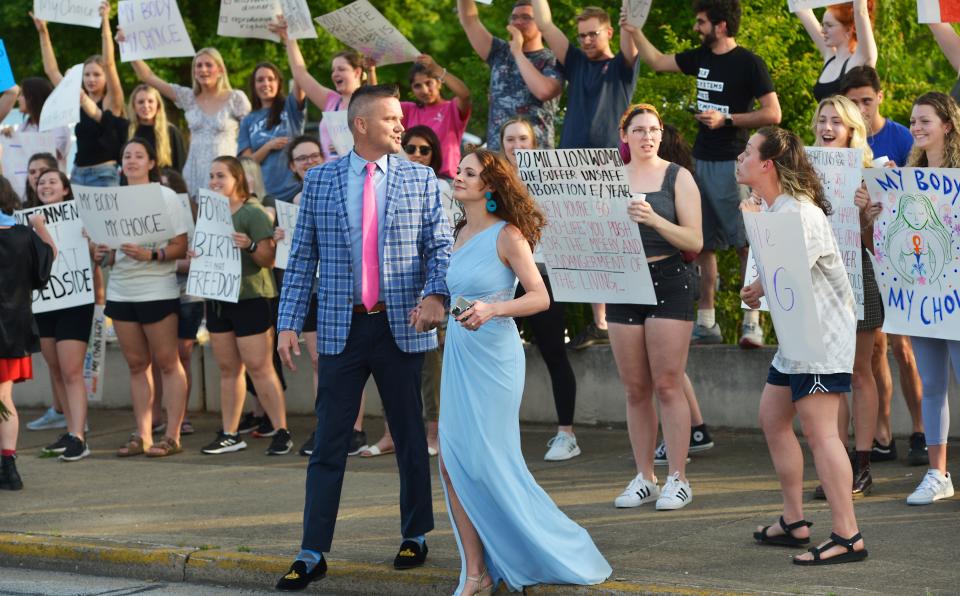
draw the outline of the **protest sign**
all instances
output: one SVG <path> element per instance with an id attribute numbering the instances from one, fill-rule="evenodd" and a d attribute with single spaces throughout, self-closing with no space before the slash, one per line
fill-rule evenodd
<path id="1" fill-rule="evenodd" d="M 102 0 L 33 0 L 33 16 L 44 21 L 98 28 L 102 27 L 102 18 L 98 12 Z"/>
<path id="2" fill-rule="evenodd" d="M 83 225 L 75 201 L 62 202 L 18 211 L 14 214 L 18 223 L 28 225 L 29 216 L 42 212 L 46 220 L 48 230 L 57 248 L 57 255 L 53 263 L 49 282 L 44 288 L 32 291 L 33 313 L 43 313 L 93 303 L 94 299 L 93 276 L 88 243 L 83 234 Z"/>
<path id="3" fill-rule="evenodd" d="M 760 270 L 757 262 L 754 256 L 752 247 L 749 247 L 744 279 L 744 287 L 748 286 L 760 278 Z M 741 308 L 745 310 L 757 310 L 769 312 L 766 296 L 760 297 L 760 306 L 756 309 L 752 309 L 745 303 L 741 300 Z"/>
<path id="4" fill-rule="evenodd" d="M 440 193 L 440 200 L 446 216 L 453 230 L 459 221 L 464 218 L 465 214 L 462 203 L 454 199 L 452 186 L 447 182 L 443 180 L 438 180 Z"/>
<path id="5" fill-rule="evenodd" d="M 233 225 L 229 199 L 208 189 L 199 189 L 199 207 L 196 228 L 190 249 L 196 254 L 191 259 L 187 281 L 186 294 L 197 297 L 235 303 L 239 298 L 241 274 L 241 258 L 240 249 L 235 246 L 232 236 L 235 230 Z"/>
<path id="6" fill-rule="evenodd" d="M 884 332 L 898 334 L 960 340 L 960 169 L 924 168 L 872 168 L 862 170 L 873 201 L 882 204 L 883 209 L 874 225 L 876 275 L 885 311 Z"/>
<path id="7" fill-rule="evenodd" d="M 80 99 L 83 65 L 78 64 L 71 67 L 44 102 L 41 112 L 39 123 L 39 131 L 44 132 L 62 126 L 72 127 L 80 119 Z"/>
<path id="8" fill-rule="evenodd" d="M 537 150 L 522 150 L 516 152 L 521 178 L 548 218 L 548 224 L 544 230 L 540 245 L 557 302 L 573 302 L 655 304 L 656 298 L 637 224 L 630 220 L 626 211 L 631 195 L 622 160 L 617 149 Z"/>
<path id="9" fill-rule="evenodd" d="M 83 367 L 83 374 L 89 402 L 98 402 L 102 400 L 106 342 L 106 318 L 104 312 L 104 305 L 94 305 L 94 315 Z"/>
<path id="10" fill-rule="evenodd" d="M 316 38 L 317 34 L 310 15 L 306 0 L 221 0 L 219 20 L 217 34 L 226 37 L 255 38 L 280 42 L 279 37 L 268 30 L 267 25 L 275 20 L 276 16 L 283 15 L 286 21 L 288 37 L 292 39 Z"/>
<path id="11" fill-rule="evenodd" d="M 291 247 L 299 209 L 297 205 L 283 201 L 276 201 L 275 205 L 276 215 L 276 223 L 277 227 L 283 229 L 284 233 L 283 239 L 277 241 L 276 245 L 275 268 L 282 269 L 286 269 Z"/>
<path id="12" fill-rule="evenodd" d="M 25 193 L 29 160 L 32 155 L 39 153 L 49 153 L 56 156 L 56 135 L 52 132 L 21 132 L 13 131 L 7 136 L 0 135 L 0 146 L 2 146 L 2 168 L 3 174 L 10 182 L 15 192 L 25 201 Z"/>
<path id="13" fill-rule="evenodd" d="M 188 194 L 184 193 L 176 194 L 180 208 L 180 212 L 178 215 L 187 225 L 188 242 L 192 240 L 195 230 L 195 224 L 192 206 L 192 202 Z"/>
<path id="14" fill-rule="evenodd" d="M 823 187 L 824 193 L 832 208 L 832 213 L 829 218 L 833 231 L 855 298 L 857 318 L 862 321 L 864 314 L 864 291 L 859 211 L 854 202 L 854 196 L 862 181 L 863 149 L 855 149 L 806 147 L 806 154 L 817 173 Z"/>
<path id="15" fill-rule="evenodd" d="M 120 48 L 121 62 L 168 57 L 191 57 L 195 55 L 194 48 L 184 25 L 176 0 L 120 0 L 118 7 L 118 26 L 123 29 L 124 41 L 119 42 Z"/>
<path id="16" fill-rule="evenodd" d="M 115 249 L 126 243 L 143 244 L 164 242 L 176 236 L 171 215 L 159 184 L 153 183 L 145 185 L 114 187 L 92 187 L 73 185 L 74 196 L 86 231 L 93 242 L 106 245 Z"/>
<path id="17" fill-rule="evenodd" d="M 626 23 L 640 29 L 644 26 L 649 14 L 651 8 L 652 0 L 623 0 L 622 13 L 626 19 Z"/>
<path id="18" fill-rule="evenodd" d="M 0 92 L 8 90 L 16 84 L 10 63 L 8 54 L 7 54 L 3 40 L 0 38 Z"/>
<path id="19" fill-rule="evenodd" d="M 343 43 L 375 61 L 378 66 L 382 66 L 413 61 L 421 53 L 367 0 L 358 0 L 315 19 L 326 31 Z"/>
<path id="20" fill-rule="evenodd" d="M 847 2 L 834 0 L 788 0 L 788 10 L 795 13 L 802 10 L 824 7 L 836 4 L 850 3 L 853 0 L 847 0 Z"/>
<path id="21" fill-rule="evenodd" d="M 923 23 L 960 22 L 960 0 L 917 0 L 918 22 Z"/>
<path id="22" fill-rule="evenodd" d="M 338 156 L 343 156 L 349 153 L 353 148 L 354 144 L 354 140 L 348 125 L 347 110 L 340 110 L 336 111 L 323 111 L 322 124 L 326 127 L 333 146 L 334 150 Z"/>
<path id="23" fill-rule="evenodd" d="M 800 213 L 761 213 L 743 212 L 745 226 L 778 339 L 780 352 L 788 359 L 807 362 L 823 362 L 826 358 L 819 316 L 815 302 Z"/>

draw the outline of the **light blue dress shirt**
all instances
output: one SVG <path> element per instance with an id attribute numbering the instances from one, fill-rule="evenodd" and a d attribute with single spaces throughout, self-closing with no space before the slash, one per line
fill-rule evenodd
<path id="1" fill-rule="evenodd" d="M 362 232 L 363 188 L 367 173 L 366 168 L 368 161 L 359 156 L 355 151 L 349 153 L 349 173 L 346 189 L 346 201 L 354 279 L 354 304 L 362 304 Z M 385 155 L 376 161 L 377 167 L 374 175 L 374 179 L 377 207 L 378 237 L 378 252 L 380 277 L 378 302 L 383 300 L 383 249 L 384 245 L 388 155 Z"/>

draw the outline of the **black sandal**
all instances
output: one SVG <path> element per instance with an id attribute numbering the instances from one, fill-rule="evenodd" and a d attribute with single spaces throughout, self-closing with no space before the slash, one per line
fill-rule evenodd
<path id="1" fill-rule="evenodd" d="M 805 520 L 801 520 L 788 525 L 782 516 L 779 517 L 779 525 L 784 530 L 784 535 L 775 535 L 771 536 L 766 533 L 773 526 L 766 526 L 759 532 L 754 532 L 753 537 L 758 543 L 777 546 L 781 546 L 794 547 L 803 546 L 810 543 L 810 538 L 798 538 L 793 535 L 793 530 L 805 527 L 810 527 L 814 524 Z"/>
<path id="2" fill-rule="evenodd" d="M 863 538 L 859 532 L 852 537 L 848 539 L 843 538 L 835 533 L 831 533 L 830 540 L 821 546 L 808 549 L 809 552 L 813 554 L 813 559 L 809 560 L 801 560 L 794 557 L 792 562 L 797 565 L 810 566 L 837 564 L 861 561 L 868 557 L 868 553 L 866 549 L 859 551 L 854 551 L 854 544 Z M 821 554 L 834 546 L 841 546 L 846 548 L 847 552 L 825 559 L 821 559 Z"/>

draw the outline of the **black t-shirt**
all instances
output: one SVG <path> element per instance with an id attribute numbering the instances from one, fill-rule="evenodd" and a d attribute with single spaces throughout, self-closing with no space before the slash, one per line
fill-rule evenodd
<path id="1" fill-rule="evenodd" d="M 81 167 L 91 166 L 110 161 L 120 161 L 120 148 L 126 142 L 128 123 L 126 119 L 114 115 L 108 110 L 103 110 L 102 100 L 96 104 L 104 113 L 99 123 L 90 117 L 81 108 L 79 121 L 74 128 L 77 141 L 77 148 L 75 160 L 75 165 Z"/>
<path id="2" fill-rule="evenodd" d="M 708 48 L 702 46 L 696 49 L 680 53 L 675 56 L 679 68 L 685 74 L 697 77 L 697 108 L 702 111 L 713 109 L 725 114 L 734 114 L 752 111 L 756 99 L 774 91 L 773 83 L 765 64 L 759 56 L 739 46 L 726 53 L 717 55 Z M 749 135 L 747 129 L 728 126 L 712 130 L 700 123 L 693 150 L 694 158 L 709 161 L 733 161 L 743 150 Z"/>
<path id="3" fill-rule="evenodd" d="M 590 61 L 580 48 L 570 43 L 563 66 L 567 82 L 567 107 L 559 147 L 564 149 L 579 148 L 615 148 L 619 141 L 619 118 L 629 105 L 634 90 L 639 69 L 639 60 L 629 65 L 620 51 L 611 59 Z"/>

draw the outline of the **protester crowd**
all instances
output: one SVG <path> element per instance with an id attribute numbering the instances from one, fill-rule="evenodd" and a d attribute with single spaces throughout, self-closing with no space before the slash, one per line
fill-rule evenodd
<path id="1" fill-rule="evenodd" d="M 427 54 L 416 58 L 405 82 L 415 101 L 402 102 L 403 157 L 430 170 L 452 230 L 463 225 L 464 207 L 454 198 L 471 148 L 461 141 L 472 113 L 471 95 L 489 94 L 484 149 L 498 153 L 516 174 L 518 149 L 619 149 L 631 193 L 646 194 L 627 208 L 638 227 L 657 296 L 657 304 L 593 304 L 593 322 L 568 342 L 563 303 L 555 301 L 542 252 L 533 252 L 550 306 L 525 318 L 551 379 L 559 426 L 543 458 L 559 462 L 582 454 L 573 427 L 578 384 L 567 352 L 609 342 L 625 392 L 627 427 L 637 472 L 613 503 L 622 508 L 654 503 L 657 510 L 681 509 L 693 501 L 687 455 L 714 447 L 686 370 L 689 346 L 722 342 L 714 306 L 718 251 L 734 248 L 745 277 L 749 246 L 742 211 L 800 213 L 827 359 L 813 364 L 775 356 L 760 403 L 760 419 L 783 490 L 784 506 L 779 522 L 756 530 L 760 543 L 797 546 L 811 542 L 802 507 L 802 455 L 792 422 L 799 415 L 822 481 L 815 495 L 828 500 L 834 517 L 831 541 L 794 561 L 801 565 L 866 557 L 851 500 L 871 492 L 871 464 L 899 457 L 889 418 L 893 389 L 887 354 L 891 348 L 912 424 L 907 461 L 930 468 L 906 503 L 923 506 L 954 495 L 947 460 L 949 370 L 960 375 L 960 342 L 883 333 L 884 305 L 872 265 L 874 222 L 882 209 L 863 186 L 855 195 L 862 237 L 863 315 L 857 319 L 850 285 L 827 217 L 832 208 L 796 134 L 779 128 L 782 108 L 764 58 L 737 44 L 742 14 L 739 0 L 694 0 L 699 48 L 665 55 L 629 20 L 596 7 L 583 8 L 571 33 L 554 25 L 547 0 L 515 0 L 507 28 L 510 39 L 497 38 L 481 21 L 475 0 L 457 0 L 458 16 L 468 42 L 490 69 L 490 89 L 473 89 Z M 130 372 L 134 431 L 115 455 L 161 457 L 179 454 L 192 427 L 186 417 L 190 355 L 204 320 L 220 375 L 222 429 L 201 451 L 214 456 L 249 448 L 246 436 L 269 438 L 266 455 L 285 455 L 295 447 L 286 423 L 285 382 L 275 347 L 284 270 L 275 267 L 278 244 L 286 239 L 276 215 L 281 203 L 300 205 L 304 180 L 312 168 L 354 155 L 344 151 L 330 113 L 347 112 L 358 89 L 378 84 L 375 62 L 348 49 L 331 56 L 331 86 L 314 78 L 282 16 L 269 26 L 285 46 L 288 65 L 259 62 L 252 71 L 247 90 L 231 89 L 224 59 L 214 47 L 197 50 L 189 81 L 165 82 L 143 60 L 130 63 L 141 84 L 126 93 L 120 83 L 108 2 L 102 7 L 101 52 L 84 61 L 75 162 L 66 176 L 69 128 L 56 130 L 56 150 L 30 156 L 24 196 L 0 179 L 0 261 L 4 262 L 0 322 L 0 403 L 9 413 L 0 425 L 0 490 L 23 488 L 15 463 L 18 426 L 13 384 L 32 378 L 30 353 L 40 351 L 50 372 L 52 404 L 27 430 L 66 429 L 43 453 L 70 462 L 89 457 L 87 399 L 82 370 L 95 309 L 92 303 L 30 316 L 30 289 L 44 286 L 56 248 L 40 216 L 29 219 L 36 235 L 16 223 L 15 210 L 73 200 L 71 185 L 106 187 L 161 184 L 175 232 L 166 242 L 110 246 L 89 242 L 97 304 L 105 305 Z M 817 147 L 862 149 L 865 167 L 960 167 L 960 112 L 955 97 L 933 88 L 915 99 L 908 128 L 883 116 L 883 72 L 878 72 L 872 0 L 828 6 L 819 19 L 810 8 L 795 14 L 823 58 L 823 69 L 810 86 L 816 101 L 811 127 Z M 192 230 L 201 188 L 227 197 L 241 263 L 238 301 L 200 300 L 186 292 Z M 642 67 L 694 77 L 698 130 L 691 147 L 651 104 L 632 102 L 638 73 Z M 0 120 L 16 105 L 24 119 L 17 131 L 37 131 L 43 102 L 63 79 L 46 23 L 35 18 L 45 75 L 26 78 L 0 95 Z M 428 455 L 437 456 L 444 343 L 441 329 L 439 348 L 427 352 L 423 366 L 422 397 Z M 739 344 L 744 350 L 763 346 L 759 307 L 763 284 L 742 277 L 744 312 Z M 318 279 L 300 321 L 314 368 L 314 388 L 331 380 L 317 377 L 318 338 L 332 322 L 317 318 Z M 371 458 L 397 450 L 388 425 L 379 441 L 367 442 L 362 401 L 347 453 Z M 949 24 L 931 24 L 931 33 L 953 66 L 960 67 L 960 38 Z M 304 134 L 308 101 L 325 112 L 317 136 Z M 183 112 L 187 131 L 173 126 L 167 100 Z M 312 435 L 302 442 L 301 456 L 320 448 Z M 556 124 L 561 95 L 567 102 L 562 128 Z M 473 575 L 474 593 L 484 593 L 489 585 Z M 178 194 L 189 194 L 191 210 L 178 205 Z M 659 484 L 654 466 L 666 467 L 666 482 Z M 514 296 L 520 300 L 530 289 L 519 283 Z M 377 313 L 378 304 L 356 306 Z"/>

